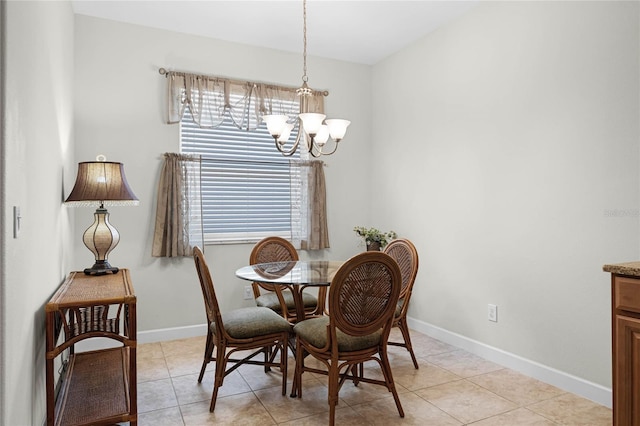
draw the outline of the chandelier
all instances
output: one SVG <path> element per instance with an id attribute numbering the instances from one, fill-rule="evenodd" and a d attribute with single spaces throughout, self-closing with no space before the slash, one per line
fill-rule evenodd
<path id="1" fill-rule="evenodd" d="M 309 98 L 313 96 L 313 90 L 307 85 L 307 25 L 306 0 L 303 0 L 303 67 L 302 86 L 295 91 L 300 98 L 300 113 L 296 120 L 292 123 L 288 115 L 266 115 L 262 116 L 269 132 L 275 141 L 276 148 L 285 156 L 290 156 L 295 153 L 302 139 L 304 139 L 307 150 L 314 157 L 333 154 L 338 149 L 338 144 L 343 138 L 350 121 L 341 119 L 329 119 L 323 114 L 309 112 Z M 285 147 L 297 121 L 298 127 L 297 137 L 290 148 Z M 332 150 L 324 151 L 325 146 L 330 137 L 334 142 Z"/>

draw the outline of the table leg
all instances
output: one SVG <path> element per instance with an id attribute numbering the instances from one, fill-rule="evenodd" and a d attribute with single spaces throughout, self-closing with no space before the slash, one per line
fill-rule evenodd
<path id="1" fill-rule="evenodd" d="M 304 320 L 306 315 L 303 302 L 302 291 L 303 287 L 299 285 L 292 285 L 291 290 L 293 295 L 296 312 L 296 322 Z M 289 344 L 295 360 L 298 355 L 296 352 L 296 340 L 295 333 L 292 332 L 291 336 L 289 340 Z M 297 397 L 298 384 L 296 380 L 296 376 L 294 373 L 294 378 L 291 391 L 290 397 Z"/>
<path id="2" fill-rule="evenodd" d="M 292 285 L 291 290 L 293 295 L 296 312 L 296 322 L 304 321 L 305 317 L 305 309 L 304 305 L 302 292 L 303 290 L 303 286 L 297 285 Z"/>

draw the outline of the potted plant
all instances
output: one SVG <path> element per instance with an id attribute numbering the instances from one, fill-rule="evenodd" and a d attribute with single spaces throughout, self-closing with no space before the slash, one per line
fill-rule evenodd
<path id="1" fill-rule="evenodd" d="M 397 235 L 394 231 L 382 232 L 375 228 L 367 228 L 359 226 L 355 226 L 353 230 L 359 236 L 363 238 L 367 248 L 367 251 L 378 251 L 385 247 L 389 242 L 391 240 L 397 237 Z"/>

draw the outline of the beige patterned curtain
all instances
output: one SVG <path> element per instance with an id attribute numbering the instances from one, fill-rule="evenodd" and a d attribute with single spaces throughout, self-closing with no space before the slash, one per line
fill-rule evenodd
<path id="1" fill-rule="evenodd" d="M 172 257 L 191 256 L 194 246 L 204 247 L 203 240 L 201 190 L 201 161 L 199 156 L 170 153 L 165 153 L 163 165 L 158 185 L 156 218 L 152 249 L 152 257 Z"/>
<path id="2" fill-rule="evenodd" d="M 324 162 L 316 160 L 311 161 L 291 161 L 290 165 L 291 169 L 292 181 L 300 181 L 300 187 L 292 186 L 291 193 L 292 219 L 292 242 L 298 249 L 317 250 L 330 247 L 328 234 L 326 204 L 326 191 L 324 171 Z"/>
<path id="3" fill-rule="evenodd" d="M 179 123 L 188 106 L 195 122 L 202 128 L 210 128 L 219 126 L 224 120 L 228 112 L 235 126 L 240 129 L 250 131 L 256 129 L 262 121 L 262 115 L 269 114 L 289 115 L 292 120 L 301 112 L 296 92 L 297 88 L 254 82 L 233 80 L 226 78 L 193 74 L 173 71 L 165 71 L 168 83 L 168 123 Z M 309 111 L 322 113 L 324 109 L 324 97 L 327 92 L 315 91 L 309 101 Z"/>

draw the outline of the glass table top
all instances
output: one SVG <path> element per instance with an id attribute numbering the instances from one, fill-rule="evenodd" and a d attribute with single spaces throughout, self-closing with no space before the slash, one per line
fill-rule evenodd
<path id="1" fill-rule="evenodd" d="M 321 261 L 313 260 L 311 261 L 275 262 L 258 264 L 242 267 L 236 271 L 236 276 L 245 280 L 259 282 L 278 284 L 308 285 L 315 286 L 329 286 L 336 272 L 344 262 L 340 261 Z"/>

